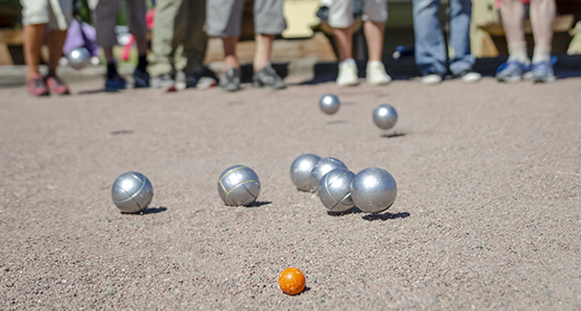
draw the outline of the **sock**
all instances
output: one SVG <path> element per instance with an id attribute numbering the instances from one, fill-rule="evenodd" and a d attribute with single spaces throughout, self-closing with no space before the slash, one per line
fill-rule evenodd
<path id="1" fill-rule="evenodd" d="M 376 66 L 383 63 L 380 61 L 371 61 L 369 62 L 368 62 L 367 66 L 369 67 L 374 66 Z"/>
<path id="2" fill-rule="evenodd" d="M 552 46 L 541 46 L 535 45 L 534 50 L 533 58 L 532 63 L 537 63 L 545 61 L 551 61 L 551 54 Z"/>
<path id="3" fill-rule="evenodd" d="M 526 42 L 518 42 L 509 45 L 509 61 L 517 61 L 526 65 L 530 65 L 530 60 L 527 54 L 527 51 Z"/>
<path id="4" fill-rule="evenodd" d="M 355 64 L 355 60 L 352 58 L 348 58 L 346 59 L 342 62 L 339 64 L 346 64 L 348 63 Z"/>
<path id="5" fill-rule="evenodd" d="M 148 64 L 147 60 L 146 55 L 145 53 L 139 55 L 137 68 L 141 71 L 145 71 Z"/>
<path id="6" fill-rule="evenodd" d="M 117 75 L 118 75 L 116 68 L 116 66 L 115 62 L 111 62 L 107 63 L 107 75 L 106 73 L 107 79 L 112 79 Z"/>

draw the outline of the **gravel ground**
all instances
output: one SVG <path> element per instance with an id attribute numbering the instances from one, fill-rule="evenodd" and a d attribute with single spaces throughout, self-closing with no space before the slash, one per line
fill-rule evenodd
<path id="1" fill-rule="evenodd" d="M 503 84 L 487 78 L 475 85 L 450 80 L 434 87 L 422 86 L 418 80 L 398 80 L 384 87 L 337 88 L 332 82 L 313 85 L 296 85 L 282 91 L 247 89 L 229 95 L 214 89 L 162 94 L 153 90 L 129 90 L 115 94 L 99 92 L 101 81 L 72 84 L 73 96 L 39 99 L 27 97 L 23 88 L 0 88 L 0 310 L 77 310 L 108 309 L 141 310 L 294 310 L 384 310 L 388 309 L 443 310 L 581 310 L 580 230 L 581 210 L 581 78 L 562 79 L 551 85 Z M 372 215 L 358 211 L 340 216 L 330 216 L 315 195 L 296 191 L 289 178 L 289 166 L 303 152 L 339 158 L 355 173 L 372 165 L 390 171 L 398 183 L 398 197 L 388 212 Z M 246 164 L 255 170 L 263 183 L 258 203 L 252 207 L 226 207 L 218 196 L 216 182 L 223 169 L 236 164 Z M 143 173 L 151 180 L 155 194 L 150 208 L 142 215 L 121 215 L 110 198 L 111 184 L 120 173 L 133 170 Z M 291 265 L 304 271 L 308 288 L 298 296 L 283 295 L 276 282 L 280 272 Z M 371 121 L 372 110 L 381 103 L 391 103 L 399 112 L 398 124 L 391 131 L 381 132 Z M 339 95 L 343 103 L 339 112 L 331 117 L 320 112 L 317 99 L 327 91 Z"/>

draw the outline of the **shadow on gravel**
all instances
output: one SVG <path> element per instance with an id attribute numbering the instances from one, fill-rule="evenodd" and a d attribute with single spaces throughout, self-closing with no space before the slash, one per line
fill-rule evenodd
<path id="1" fill-rule="evenodd" d="M 166 211 L 168 209 L 165 207 L 150 207 L 152 208 L 147 208 L 140 214 L 143 215 L 150 214 L 154 214 Z"/>
<path id="2" fill-rule="evenodd" d="M 367 214 L 369 215 L 362 216 L 362 219 L 369 221 L 381 220 L 383 221 L 400 218 L 406 218 L 410 216 L 410 213 L 406 212 L 392 214 L 392 213 L 387 212 L 383 214 Z"/>
<path id="3" fill-rule="evenodd" d="M 248 207 L 250 208 L 264 206 L 262 205 L 267 205 L 273 203 L 270 201 L 255 201 L 255 202 L 247 206 Z"/>
<path id="4" fill-rule="evenodd" d="M 392 138 L 401 137 L 406 135 L 408 134 L 404 133 L 395 132 L 393 133 L 385 134 L 381 134 L 380 137 L 385 138 Z"/>

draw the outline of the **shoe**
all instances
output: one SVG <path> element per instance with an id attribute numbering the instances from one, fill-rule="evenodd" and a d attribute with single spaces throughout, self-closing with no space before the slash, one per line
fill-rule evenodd
<path id="1" fill-rule="evenodd" d="M 443 79 L 442 75 L 441 74 L 433 73 L 429 73 L 421 78 L 421 82 L 426 85 L 432 85 L 439 84 Z"/>
<path id="2" fill-rule="evenodd" d="M 35 76 L 26 80 L 26 84 L 28 93 L 33 96 L 48 96 L 49 94 L 49 90 L 42 77 L 38 74 L 35 75 Z"/>
<path id="3" fill-rule="evenodd" d="M 533 83 L 551 83 L 555 82 L 556 78 L 555 78 L 553 69 L 552 62 L 546 61 L 535 63 L 532 64 L 531 74 L 532 72 L 532 79 Z"/>
<path id="4" fill-rule="evenodd" d="M 49 90 L 52 95 L 67 95 L 70 93 L 68 87 L 56 76 L 50 76 L 46 77 L 45 82 Z"/>
<path id="5" fill-rule="evenodd" d="M 464 70 L 457 76 L 460 77 L 461 81 L 467 83 L 473 83 L 477 82 L 481 80 L 482 76 L 481 74 L 471 70 Z"/>
<path id="6" fill-rule="evenodd" d="M 358 84 L 357 66 L 353 59 L 347 59 L 340 63 L 339 64 L 339 73 L 336 82 L 338 86 L 354 86 Z"/>
<path id="7" fill-rule="evenodd" d="M 135 68 L 133 75 L 134 83 L 134 88 L 146 88 L 150 87 L 150 76 L 146 70 L 140 70 L 139 68 Z"/>
<path id="8" fill-rule="evenodd" d="M 175 80 L 175 86 L 176 90 L 184 90 L 187 88 L 186 75 L 183 71 L 179 71 L 176 73 Z"/>
<path id="9" fill-rule="evenodd" d="M 176 88 L 175 87 L 175 82 L 171 75 L 166 73 L 167 74 L 162 74 L 158 76 L 152 77 L 150 81 L 150 87 L 156 89 L 163 89 L 167 91 L 171 91 Z"/>
<path id="10" fill-rule="evenodd" d="M 219 85 L 221 90 L 227 92 L 233 92 L 239 90 L 240 90 L 240 69 L 235 69 L 231 67 L 229 69 L 223 72 L 222 73 L 219 80 Z"/>
<path id="11" fill-rule="evenodd" d="M 283 80 L 270 65 L 253 74 L 253 87 L 264 87 L 270 89 L 281 89 L 286 88 L 286 84 Z"/>
<path id="12" fill-rule="evenodd" d="M 112 78 L 106 78 L 105 81 L 105 90 L 108 92 L 115 92 L 127 88 L 127 81 L 119 75 L 115 74 Z"/>
<path id="13" fill-rule="evenodd" d="M 392 78 L 386 73 L 384 65 L 379 61 L 371 61 L 373 62 L 368 62 L 366 70 L 366 79 L 368 84 L 373 85 L 380 85 L 387 84 L 391 82 Z"/>
<path id="14" fill-rule="evenodd" d="M 529 66 L 518 61 L 508 61 L 508 62 L 501 64 L 497 70 L 496 75 L 496 79 L 500 82 L 504 82 L 511 83 L 520 82 L 527 71 L 528 72 L 530 70 Z"/>

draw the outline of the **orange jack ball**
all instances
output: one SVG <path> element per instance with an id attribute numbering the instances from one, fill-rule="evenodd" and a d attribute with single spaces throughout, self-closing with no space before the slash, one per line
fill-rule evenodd
<path id="1" fill-rule="evenodd" d="M 305 286 L 305 278 L 302 272 L 298 268 L 290 267 L 284 270 L 283 270 L 279 277 L 278 281 L 280 287 L 283 292 L 289 295 L 294 295 L 298 294 L 304 290 Z"/>

